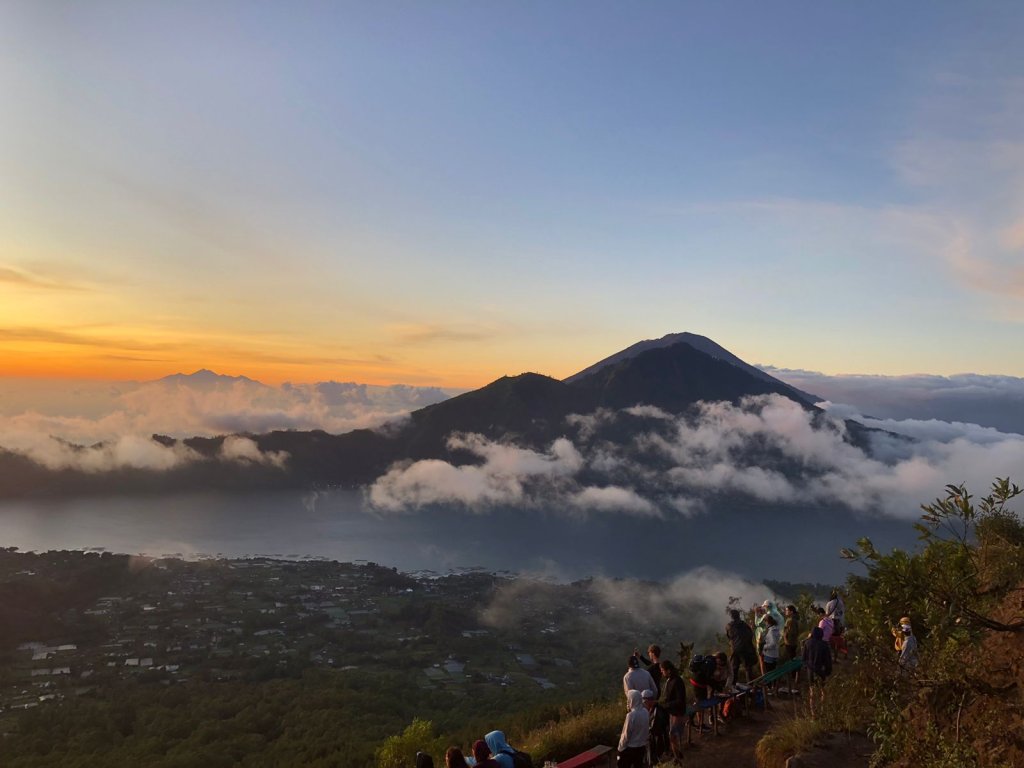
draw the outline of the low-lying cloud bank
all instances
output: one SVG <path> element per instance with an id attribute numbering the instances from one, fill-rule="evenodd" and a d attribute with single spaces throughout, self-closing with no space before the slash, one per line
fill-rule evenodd
<path id="1" fill-rule="evenodd" d="M 665 583 L 655 583 L 633 579 L 592 578 L 577 586 L 582 592 L 577 599 L 595 609 L 590 618 L 597 623 L 621 625 L 627 619 L 640 632 L 645 630 L 663 632 L 686 642 L 712 641 L 716 634 L 722 632 L 728 620 L 727 611 L 732 602 L 744 610 L 767 599 L 779 599 L 766 585 L 708 566 L 703 566 L 682 574 Z M 559 591 L 565 588 L 526 576 L 501 585 L 490 602 L 481 612 L 481 623 L 504 630 L 520 627 L 525 619 L 561 605 Z M 665 647 L 666 658 L 674 658 L 673 648 Z M 640 637 L 636 643 L 644 646 L 651 639 Z"/>
<path id="2" fill-rule="evenodd" d="M 859 411 L 881 419 L 911 419 L 971 423 L 994 428 L 1004 432 L 1024 434 L 1024 378 L 995 375 L 961 374 L 950 376 L 924 375 L 891 376 L 848 374 L 831 376 L 816 372 L 760 366 L 763 370 L 791 385 L 835 403 L 849 404 Z"/>
<path id="3" fill-rule="evenodd" d="M 1024 468 L 1024 437 L 968 424 L 864 419 L 869 425 L 890 431 L 872 433 L 868 450 L 849 442 L 844 418 L 858 415 L 843 407 L 834 415 L 816 414 L 781 396 L 746 397 L 738 406 L 724 402 L 699 404 L 694 412 L 678 418 L 650 408 L 633 408 L 621 412 L 603 411 L 570 417 L 566 434 L 543 452 L 491 441 L 479 435 L 455 435 L 451 446 L 467 450 L 478 463 L 459 466 L 439 459 L 398 464 L 373 484 L 368 495 L 373 506 L 386 511 L 409 510 L 436 504 L 457 504 L 476 512 L 501 507 L 530 507 L 575 514 L 583 512 L 612 512 L 638 515 L 699 514 L 715 496 L 728 495 L 762 502 L 845 507 L 854 511 L 910 518 L 918 516 L 920 504 L 940 495 L 947 482 L 966 482 L 976 491 L 986 490 L 995 475 L 1019 476 Z M 602 429 L 622 419 L 638 420 L 639 427 L 626 445 L 601 439 Z"/>
<path id="4" fill-rule="evenodd" d="M 153 433 L 179 438 L 293 429 L 344 432 L 359 428 L 372 428 L 404 417 L 411 411 L 448 398 L 448 393 L 433 387 L 383 386 L 336 382 L 271 386 L 243 377 L 229 377 L 203 371 L 188 376 L 177 375 L 146 383 L 86 384 L 68 385 L 65 392 L 43 388 L 33 397 L 31 382 L 0 379 L 0 394 L 5 407 L 0 413 L 0 448 L 24 455 L 49 469 L 75 469 L 91 473 L 126 468 L 165 470 L 201 459 L 198 454 L 182 444 L 168 445 L 152 439 Z M 277 452 L 262 453 L 252 439 L 233 436 L 225 441 L 218 458 L 226 461 L 283 467 L 288 456 Z"/>
<path id="5" fill-rule="evenodd" d="M 74 470 L 89 473 L 97 473 L 125 469 L 165 471 L 193 462 L 211 460 L 181 443 L 165 444 L 147 437 L 127 436 L 86 447 L 77 446 L 53 437 L 21 433 L 5 435 L 0 443 L 5 450 L 20 454 L 51 470 Z M 289 457 L 287 451 L 262 451 L 252 439 L 240 436 L 230 436 L 225 439 L 214 459 L 230 463 L 260 465 L 283 469 Z"/>

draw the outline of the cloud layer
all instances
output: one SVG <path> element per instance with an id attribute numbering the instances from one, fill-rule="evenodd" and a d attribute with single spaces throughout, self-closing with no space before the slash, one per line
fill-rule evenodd
<path id="1" fill-rule="evenodd" d="M 569 512 L 614 512 L 638 515 L 697 514 L 716 501 L 743 498 L 770 503 L 844 507 L 859 512 L 915 518 L 920 504 L 940 494 L 946 483 L 967 481 L 974 490 L 985 490 L 995 475 L 1019 476 L 1024 466 L 1024 437 L 962 423 L 862 419 L 871 426 L 889 431 L 870 433 L 866 449 L 851 441 L 844 418 L 854 415 L 847 408 L 834 415 L 811 412 L 782 396 L 746 397 L 738 406 L 726 402 L 702 403 L 684 417 L 669 417 L 661 411 L 634 408 L 624 412 L 601 411 L 569 419 L 566 429 L 575 436 L 561 438 L 543 452 L 490 441 L 478 435 L 457 435 L 449 447 L 466 449 L 477 461 L 460 465 L 438 460 L 401 463 L 377 480 L 368 493 L 372 505 L 391 511 L 454 503 L 473 511 L 522 506 Z M 624 419 L 637 420 L 633 438 L 626 445 L 602 439 L 602 430 Z"/>
<path id="2" fill-rule="evenodd" d="M 574 585 L 577 601 L 592 608 L 590 620 L 597 623 L 621 625 L 625 619 L 640 636 L 653 631 L 658 641 L 667 642 L 667 636 L 687 642 L 713 642 L 716 635 L 724 630 L 731 601 L 735 600 L 737 606 L 745 609 L 766 599 L 776 599 L 776 595 L 765 585 L 719 569 L 703 566 L 679 575 L 666 583 L 598 577 Z M 553 611 L 560 604 L 558 591 L 564 588 L 541 579 L 524 577 L 499 585 L 491 601 L 481 612 L 482 624 L 509 630 L 522 626 L 523 621 L 542 612 L 549 605 Z M 675 659 L 672 649 L 665 645 L 666 658 Z"/>
<path id="3" fill-rule="evenodd" d="M 949 376 L 925 375 L 889 376 L 851 374 L 831 376 L 812 371 L 784 369 L 762 366 L 764 370 L 790 384 L 834 403 L 850 404 L 860 412 L 882 419 L 913 419 L 973 423 L 1007 432 L 1024 434 L 1024 378 L 995 375 L 961 374 Z"/>
<path id="4" fill-rule="evenodd" d="M 59 392 L 41 387 L 33 393 L 24 382 L 0 379 L 0 448 L 24 455 L 50 469 L 76 469 L 93 472 L 124 468 L 163 470 L 200 459 L 197 453 L 182 445 L 167 445 L 151 439 L 155 433 L 177 438 L 258 433 L 288 429 L 340 432 L 379 425 L 406 416 L 410 411 L 449 397 L 440 389 L 396 385 L 387 387 L 338 382 L 268 386 L 244 377 L 226 377 L 204 371 L 188 376 L 178 375 L 140 384 L 67 385 Z M 283 453 L 261 453 L 253 439 L 232 436 L 221 446 L 221 460 L 283 467 L 287 459 Z"/>

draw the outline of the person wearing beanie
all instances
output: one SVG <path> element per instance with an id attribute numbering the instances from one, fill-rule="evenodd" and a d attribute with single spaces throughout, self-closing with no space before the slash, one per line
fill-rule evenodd
<path id="1" fill-rule="evenodd" d="M 623 683 L 624 691 L 628 698 L 629 691 L 634 690 L 642 693 L 644 690 L 659 691 L 659 687 L 649 672 L 645 669 L 641 667 L 641 661 L 639 656 L 634 654 L 629 657 L 627 663 L 627 671 L 623 678 Z"/>

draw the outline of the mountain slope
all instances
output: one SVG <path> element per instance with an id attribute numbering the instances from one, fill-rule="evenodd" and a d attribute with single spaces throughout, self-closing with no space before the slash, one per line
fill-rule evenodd
<path id="1" fill-rule="evenodd" d="M 566 383 L 575 383 L 607 367 L 636 357 L 648 351 L 669 347 L 684 343 L 714 359 L 727 363 L 742 370 L 752 376 L 785 388 L 787 396 L 792 399 L 812 404 L 820 402 L 821 398 L 798 389 L 747 363 L 712 340 L 704 336 L 687 332 L 669 334 L 658 339 L 641 341 L 604 359 L 565 379 Z"/>

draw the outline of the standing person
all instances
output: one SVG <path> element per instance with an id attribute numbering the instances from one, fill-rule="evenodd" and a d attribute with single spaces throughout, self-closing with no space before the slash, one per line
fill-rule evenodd
<path id="1" fill-rule="evenodd" d="M 747 675 L 747 683 L 755 679 L 754 669 L 757 662 L 757 655 L 753 640 L 753 632 L 749 625 L 741 619 L 740 612 L 734 609 L 730 611 L 731 620 L 726 628 L 726 635 L 730 642 L 732 671 L 734 682 L 738 682 L 738 676 L 740 664 L 744 665 Z"/>
<path id="2" fill-rule="evenodd" d="M 817 625 L 822 631 L 823 639 L 826 643 L 830 643 L 834 630 L 834 625 L 832 619 L 827 616 L 825 610 L 819 606 L 819 607 L 814 608 L 819 620 Z"/>
<path id="3" fill-rule="evenodd" d="M 824 701 L 824 685 L 832 670 L 832 656 L 830 647 L 823 639 L 823 630 L 819 627 L 814 627 L 809 638 L 805 642 L 803 650 L 803 658 L 804 666 L 808 673 L 809 683 L 809 704 L 812 718 L 816 717 L 815 706 L 815 698 L 818 697 L 818 708 L 820 709 Z"/>
<path id="4" fill-rule="evenodd" d="M 765 673 L 771 672 L 777 668 L 780 655 L 781 637 L 781 631 L 773 616 L 769 614 L 766 619 L 766 630 L 763 637 L 761 650 Z M 772 692 L 776 691 L 779 686 L 777 681 L 772 684 Z"/>
<path id="5" fill-rule="evenodd" d="M 901 621 L 900 629 L 902 633 L 902 641 L 898 661 L 900 672 L 904 675 L 909 675 L 913 673 L 918 664 L 918 647 L 916 638 L 913 634 L 912 627 L 908 618 L 904 617 Z"/>
<path id="6" fill-rule="evenodd" d="M 834 588 L 831 592 L 830 598 L 825 607 L 825 616 L 832 620 L 833 628 L 833 634 L 828 640 L 832 648 L 834 661 L 839 661 L 840 655 L 844 657 L 848 655 L 848 649 L 845 637 L 846 624 L 845 619 L 845 604 L 838 588 Z"/>
<path id="7" fill-rule="evenodd" d="M 434 763 L 432 757 L 428 754 L 421 751 L 417 751 L 415 757 L 415 768 L 434 768 Z"/>
<path id="8" fill-rule="evenodd" d="M 765 621 L 767 614 L 763 606 L 754 605 L 752 609 L 752 613 L 754 618 L 754 635 L 753 642 L 758 655 L 758 661 L 760 674 L 764 674 L 764 663 L 760 653 L 763 637 L 766 627 Z"/>
<path id="9" fill-rule="evenodd" d="M 685 684 L 678 671 L 670 660 L 662 660 L 661 665 L 662 678 L 664 685 L 664 706 L 669 715 L 669 742 L 673 756 L 673 762 L 677 765 L 681 764 L 683 748 L 683 739 L 686 720 L 686 695 Z"/>
<path id="10" fill-rule="evenodd" d="M 618 750 L 617 760 L 618 768 L 643 768 L 647 748 L 650 736 L 650 724 L 648 712 L 644 706 L 641 692 L 634 689 L 627 692 L 628 708 L 618 744 Z"/>
<path id="11" fill-rule="evenodd" d="M 825 615 L 832 619 L 834 632 L 835 635 L 842 635 L 845 630 L 845 604 L 838 588 L 833 588 L 830 594 L 830 600 L 826 603 L 825 610 Z"/>
<path id="12" fill-rule="evenodd" d="M 690 677 L 689 681 L 694 693 L 694 704 L 699 705 L 711 698 L 711 692 L 714 681 L 714 674 L 717 664 L 715 659 L 711 654 L 705 655 L 698 654 L 692 658 L 689 665 Z M 704 709 L 698 708 L 695 717 L 697 726 L 701 731 L 710 730 L 710 725 L 705 722 Z"/>
<path id="13" fill-rule="evenodd" d="M 650 721 L 649 760 L 651 766 L 657 765 L 670 750 L 669 735 L 669 715 L 666 709 L 659 704 L 654 693 L 650 691 L 643 691 L 642 696 L 644 706 L 648 713 Z"/>
<path id="14" fill-rule="evenodd" d="M 638 655 L 631 655 L 628 660 L 628 667 L 623 679 L 623 683 L 624 691 L 628 697 L 628 691 L 633 690 L 641 692 L 645 690 L 651 690 L 657 693 L 659 689 L 653 678 L 649 672 L 641 667 L 641 662 Z"/>
<path id="15" fill-rule="evenodd" d="M 656 698 L 661 696 L 661 673 L 660 669 L 661 651 L 660 646 L 652 643 L 647 650 L 649 659 L 644 657 L 639 651 L 639 649 L 634 648 L 634 656 L 638 657 L 643 664 L 655 683 L 656 687 L 653 691 L 657 694 Z"/>
<path id="16" fill-rule="evenodd" d="M 445 762 L 446 768 L 469 768 L 467 761 L 460 748 L 454 746 L 450 746 L 445 753 Z"/>
<path id="17" fill-rule="evenodd" d="M 799 638 L 799 615 L 797 607 L 790 603 L 784 611 L 785 619 L 782 631 L 782 658 L 785 663 L 797 657 Z M 798 672 L 794 672 L 790 677 L 788 692 L 795 695 L 798 691 Z"/>

